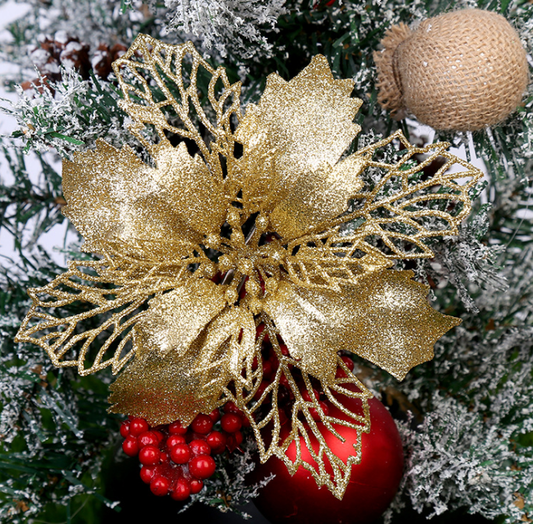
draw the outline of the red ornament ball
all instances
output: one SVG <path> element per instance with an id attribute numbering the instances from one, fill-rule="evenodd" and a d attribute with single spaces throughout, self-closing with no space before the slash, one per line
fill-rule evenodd
<path id="1" fill-rule="evenodd" d="M 291 477 L 284 463 L 274 456 L 264 464 L 258 466 L 254 472 L 254 478 L 261 479 L 273 473 L 277 476 L 261 490 L 259 495 L 254 501 L 259 510 L 274 524 L 367 524 L 378 518 L 390 504 L 398 488 L 403 472 L 403 452 L 401 440 L 395 423 L 388 411 L 376 398 L 369 400 L 371 424 L 370 433 L 362 433 L 362 458 L 360 463 L 353 466 L 349 484 L 342 500 L 335 498 L 325 486 L 318 488 L 310 472 L 302 467 Z M 323 429 L 326 441 L 334 453 L 345 461 L 354 451 L 353 444 L 357 442 L 357 434 L 355 430 L 339 425 L 335 425 L 336 430 L 347 440 L 343 443 L 325 429 L 322 423 L 318 423 L 318 427 Z M 336 397 L 352 412 L 361 413 L 361 401 L 340 395 Z M 330 415 L 343 420 L 347 418 L 338 408 L 330 403 L 329 409 Z M 290 421 L 282 425 L 281 438 L 285 438 L 290 432 Z M 290 459 L 294 460 L 296 446 L 293 442 L 286 452 Z M 300 441 L 306 461 L 312 461 L 302 437 Z M 311 442 L 318 450 L 318 442 L 310 431 Z"/>

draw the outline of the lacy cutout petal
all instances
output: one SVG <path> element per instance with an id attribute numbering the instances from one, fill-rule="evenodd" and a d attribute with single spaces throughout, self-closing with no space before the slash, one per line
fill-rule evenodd
<path id="1" fill-rule="evenodd" d="M 236 133 L 236 138 L 245 146 L 241 169 L 245 178 L 243 193 L 244 204 L 253 212 L 259 209 L 268 210 L 288 196 L 301 178 L 322 176 L 319 170 L 334 166 L 360 130 L 359 126 L 352 122 L 361 104 L 360 100 L 349 98 L 354 84 L 349 80 L 334 80 L 325 57 L 317 55 L 300 74 L 288 82 L 274 73 L 268 77 L 266 87 L 258 105 L 249 107 Z"/>
<path id="2" fill-rule="evenodd" d="M 389 137 L 355 153 L 366 160 L 367 167 L 383 171 L 383 175 L 374 187 L 358 193 L 354 198 L 363 203 L 359 210 L 343 218 L 364 221 L 351 235 L 335 236 L 338 242 L 353 242 L 360 251 L 393 259 L 409 259 L 433 257 L 433 252 L 426 243 L 433 238 L 458 234 L 458 224 L 471 212 L 471 202 L 469 193 L 483 175 L 480 170 L 448 152 L 449 143 L 436 143 L 421 148 L 411 145 L 399 131 Z M 390 147 L 395 140 L 402 146 L 401 156 L 395 164 L 374 160 L 380 149 Z M 440 162 L 440 166 L 434 174 L 427 176 L 423 171 L 434 162 Z M 422 161 L 416 159 L 424 156 Z"/>
<path id="3" fill-rule="evenodd" d="M 55 366 L 60 367 L 77 367 L 79 375 L 89 375 L 110 366 L 116 374 L 134 354 L 132 347 L 132 327 L 146 314 L 141 308 L 151 296 L 173 288 L 183 280 L 183 267 L 170 277 L 163 274 L 143 272 L 137 265 L 124 264 L 118 267 L 110 262 L 103 261 L 71 261 L 67 272 L 59 276 L 52 282 L 40 288 L 33 288 L 28 291 L 33 303 L 16 336 L 16 342 L 30 342 L 36 344 L 46 351 Z M 81 301 L 85 306 L 82 311 L 72 315 L 70 305 Z M 93 327 L 96 318 L 99 325 Z"/>
<path id="4" fill-rule="evenodd" d="M 191 42 L 178 45 L 166 44 L 142 33 L 135 40 L 127 52 L 112 64 L 124 97 L 121 106 L 133 120 L 130 129 L 150 153 L 154 151 L 155 143 L 169 144 L 168 136 L 176 135 L 194 142 L 214 178 L 221 182 L 225 178 L 219 154 L 224 156 L 228 173 L 233 173 L 234 141 L 232 130 L 232 119 L 239 121 L 241 82 L 231 84 L 223 67 L 213 68 L 199 53 Z M 199 88 L 207 80 L 206 90 Z"/>
<path id="5" fill-rule="evenodd" d="M 305 371 L 298 370 L 299 362 L 290 356 L 285 356 L 278 341 L 279 331 L 263 313 L 258 320 L 267 327 L 257 341 L 260 347 L 263 336 L 267 333 L 279 363 L 275 373 L 258 400 L 255 395 L 256 389 L 249 390 L 236 384 L 224 390 L 226 397 L 236 403 L 243 411 L 249 420 L 257 442 L 261 463 L 274 456 L 282 460 L 293 475 L 300 466 L 308 470 L 319 486 L 325 485 L 335 497 L 341 499 L 350 480 L 352 466 L 361 461 L 361 434 L 370 431 L 370 418 L 368 400 L 372 395 L 357 378 L 349 371 L 340 357 L 336 356 L 336 365 L 343 371 L 329 383 L 320 383 L 320 389 L 331 404 L 331 412 L 326 416 L 314 394 L 316 383 Z M 327 443 L 342 438 L 337 429 L 338 425 L 354 429 L 359 436 L 346 461 L 335 455 Z M 347 409 L 340 401 L 340 394 L 351 399 L 351 409 Z M 289 420 L 282 425 L 280 412 L 290 410 Z M 305 441 L 309 453 L 303 451 L 300 441 Z M 260 374 L 255 377 L 257 387 L 261 382 L 262 378 Z M 257 358 L 261 369 L 261 351 L 257 352 Z M 290 406 L 284 405 L 287 398 L 291 398 Z M 304 391 L 308 393 L 307 401 L 303 396 Z M 314 419 L 318 414 L 319 420 Z"/>

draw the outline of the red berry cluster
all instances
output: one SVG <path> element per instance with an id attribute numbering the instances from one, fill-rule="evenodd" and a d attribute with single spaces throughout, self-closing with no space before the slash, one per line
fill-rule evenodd
<path id="1" fill-rule="evenodd" d="M 262 396 L 265 390 L 269 385 L 279 366 L 279 361 L 270 341 L 268 332 L 266 333 L 262 340 L 263 379 L 256 393 L 255 398 L 257 400 Z M 282 373 L 279 384 L 277 401 L 279 408 L 280 422 L 283 424 L 292 413 L 292 407 L 294 400 L 294 392 L 291 390 L 288 378 Z M 298 368 L 289 365 L 291 373 L 299 388 L 302 398 L 308 402 L 312 401 L 312 398 L 304 383 L 301 373 Z M 312 378 L 311 381 L 316 382 L 316 386 L 313 390 L 313 395 L 317 400 L 322 411 L 326 417 L 329 413 L 329 402 L 320 387 L 319 382 Z M 278 334 L 278 342 L 282 355 L 289 356 L 288 348 Z M 354 364 L 351 358 L 347 356 L 340 357 L 351 372 L 354 368 Z M 315 420 L 319 420 L 321 415 L 316 408 L 310 408 L 310 413 Z M 257 338 L 261 335 L 265 329 L 265 325 L 261 324 L 257 328 Z M 345 377 L 345 371 L 339 366 L 336 375 L 338 377 Z M 268 404 L 270 399 L 265 400 Z"/>
<path id="2" fill-rule="evenodd" d="M 223 453 L 226 449 L 232 453 L 242 442 L 243 436 L 240 430 L 248 421 L 240 410 L 232 403 L 227 403 L 224 407 L 225 412 L 221 417 L 218 409 L 208 415 L 199 414 L 187 428 L 178 421 L 171 424 L 152 427 L 143 419 L 130 417 L 121 424 L 120 433 L 125 439 L 122 445 L 124 452 L 129 456 L 138 456 L 142 466 L 140 472 L 141 479 L 150 486 L 151 492 L 158 496 L 170 495 L 174 500 L 184 501 L 192 494 L 198 493 L 203 487 L 203 481 L 215 474 L 216 464 L 211 455 Z"/>

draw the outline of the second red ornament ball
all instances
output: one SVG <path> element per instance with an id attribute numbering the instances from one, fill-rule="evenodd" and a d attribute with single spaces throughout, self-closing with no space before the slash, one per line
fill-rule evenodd
<path id="1" fill-rule="evenodd" d="M 371 423 L 370 433 L 362 434 L 362 461 L 352 467 L 351 478 L 343 499 L 339 500 L 332 495 L 326 487 L 318 488 L 311 474 L 301 466 L 292 477 L 283 462 L 274 457 L 256 468 L 253 475 L 258 479 L 273 473 L 277 476 L 262 489 L 254 502 L 263 515 L 274 524 L 369 524 L 379 517 L 390 504 L 398 488 L 403 472 L 403 450 L 401 440 L 395 423 L 388 411 L 376 398 L 369 400 Z M 345 461 L 354 451 L 353 445 L 357 440 L 357 434 L 355 430 L 336 424 L 336 429 L 346 440 L 342 442 L 328 432 L 324 431 L 325 438 L 334 453 Z M 338 397 L 346 408 L 354 412 L 361 411 L 360 401 L 344 396 Z M 340 419 L 346 419 L 345 414 L 333 406 L 329 414 Z M 282 427 L 282 439 L 290 433 L 290 422 L 286 422 Z M 286 453 L 293 461 L 295 444 L 292 444 Z M 302 448 L 305 449 L 305 442 L 301 439 Z M 311 436 L 313 445 L 318 442 Z"/>

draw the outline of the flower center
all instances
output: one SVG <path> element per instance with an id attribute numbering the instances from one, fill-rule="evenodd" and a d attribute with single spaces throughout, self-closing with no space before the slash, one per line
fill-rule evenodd
<path id="1" fill-rule="evenodd" d="M 206 236 L 205 240 L 206 246 L 220 253 L 216 267 L 216 271 L 221 279 L 219 283 L 228 287 L 225 292 L 228 303 L 232 304 L 238 301 L 244 301 L 252 311 L 260 309 L 260 300 L 266 294 L 275 292 L 282 274 L 284 262 L 287 254 L 277 235 L 268 231 L 269 219 L 260 213 L 253 221 L 248 217 L 242 216 L 238 208 L 232 207 L 228 212 L 226 221 L 219 235 L 213 234 Z"/>

